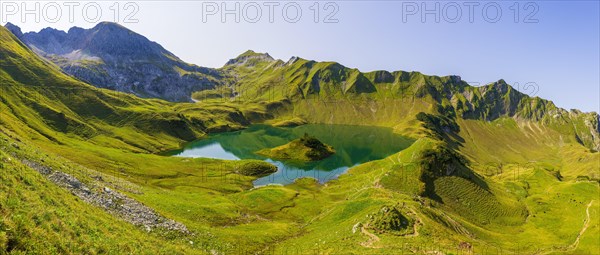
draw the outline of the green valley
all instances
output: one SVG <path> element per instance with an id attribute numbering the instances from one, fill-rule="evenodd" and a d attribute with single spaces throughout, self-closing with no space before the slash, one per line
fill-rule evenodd
<path id="1" fill-rule="evenodd" d="M 334 62 L 317 62 L 295 57 L 286 62 L 250 50 L 217 69 L 220 81 L 213 87 L 191 93 L 194 102 L 169 102 L 95 87 L 62 72 L 59 66 L 41 57 L 5 28 L 0 26 L 0 170 L 0 254 L 598 254 L 600 245 L 600 142 L 599 114 L 560 109 L 553 102 L 521 93 L 502 80 L 479 87 L 473 87 L 457 76 L 429 76 L 418 72 L 388 71 L 361 72 Z M 279 158 L 284 157 L 315 160 L 308 170 L 328 171 L 344 166 L 340 174 L 326 180 L 307 177 L 258 185 L 257 181 L 279 171 L 269 158 Z M 207 157 L 203 155 L 185 156 L 186 152 L 216 144 L 233 158 Z M 253 153 L 267 148 L 266 158 Z M 335 168 L 322 163 L 335 158 Z"/>

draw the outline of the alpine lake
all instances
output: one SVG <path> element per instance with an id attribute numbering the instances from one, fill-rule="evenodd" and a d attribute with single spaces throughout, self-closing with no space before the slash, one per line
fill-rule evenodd
<path id="1" fill-rule="evenodd" d="M 277 166 L 278 171 L 269 175 L 254 180 L 254 186 L 262 186 L 270 184 L 280 184 L 284 185 L 292 183 L 296 178 L 309 177 L 314 178 L 323 183 L 336 178 L 352 167 L 370 161 L 382 159 L 406 148 L 412 144 L 414 140 L 393 133 L 391 128 L 364 126 L 317 124 L 308 124 L 295 127 L 275 127 L 267 125 L 252 125 L 245 129 L 240 131 L 212 134 L 205 138 L 187 144 L 181 149 L 172 151 L 166 154 L 171 156 L 199 158 L 200 157 L 230 160 L 249 159 L 255 159 L 262 160 Z M 303 162 L 295 161 L 283 161 L 272 159 L 256 154 L 259 150 L 281 146 L 304 135 L 308 134 L 333 147 L 336 153 L 320 161 Z"/>

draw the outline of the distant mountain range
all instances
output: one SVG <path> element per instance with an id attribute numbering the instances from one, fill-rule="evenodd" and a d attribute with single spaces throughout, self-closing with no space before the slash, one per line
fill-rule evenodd
<path id="1" fill-rule="evenodd" d="M 433 101 L 437 111 L 444 115 L 472 119 L 490 121 L 503 117 L 539 121 L 568 133 L 578 142 L 593 150 L 600 150 L 600 129 L 598 113 L 583 113 L 577 110 L 568 111 L 556 106 L 553 102 L 521 93 L 502 80 L 479 87 L 470 86 L 458 76 L 429 76 L 416 72 L 394 71 L 376 71 L 364 73 L 335 62 L 319 62 L 293 57 L 289 61 L 276 60 L 266 53 L 259 53 L 249 50 L 230 60 L 222 68 L 213 69 L 186 63 L 158 44 L 116 23 L 103 22 L 90 29 L 74 27 L 66 32 L 47 27 L 39 32 L 22 33 L 19 27 L 9 23 L 5 27 L 38 54 L 56 64 L 66 73 L 97 87 L 132 93 L 142 97 L 159 98 L 171 101 L 187 101 L 218 97 L 229 97 L 250 100 L 291 100 L 317 98 L 324 100 L 336 100 L 354 96 L 358 96 L 381 100 L 388 98 L 421 98 Z"/>
<path id="2" fill-rule="evenodd" d="M 190 101 L 191 92 L 215 87 L 220 81 L 220 75 L 219 71 L 190 64 L 183 61 L 160 45 L 116 23 L 103 22 L 90 29 L 75 27 L 66 32 L 50 28 L 45 28 L 38 32 L 22 33 L 20 28 L 10 23 L 5 25 L 8 29 L 35 52 L 56 64 L 65 72 L 81 80 L 101 88 L 106 88 L 135 94 L 142 97 L 149 97 L 160 98 L 170 101 Z"/>

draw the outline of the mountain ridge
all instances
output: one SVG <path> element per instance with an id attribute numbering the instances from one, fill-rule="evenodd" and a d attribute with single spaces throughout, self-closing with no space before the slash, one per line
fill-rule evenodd
<path id="1" fill-rule="evenodd" d="M 8 23 L 6 27 L 38 53 L 61 67 L 65 72 L 94 85 L 147 97 L 157 97 L 173 101 L 187 101 L 196 92 L 220 87 L 230 91 L 225 93 L 220 89 L 219 95 L 228 94 L 233 97 L 245 94 L 246 99 L 256 100 L 268 95 L 268 100 L 319 98 L 327 100 L 340 100 L 348 97 L 387 98 L 427 98 L 436 104 L 436 112 L 440 114 L 489 121 L 504 117 L 541 122 L 567 130 L 589 149 L 600 150 L 600 135 L 599 114 L 595 112 L 584 113 L 577 110 L 567 110 L 556 106 L 552 101 L 530 96 L 519 91 L 508 84 L 503 79 L 481 86 L 471 86 L 457 75 L 437 76 L 417 72 L 376 70 L 365 72 L 331 61 L 319 62 L 292 56 L 288 61 L 275 59 L 268 54 L 248 50 L 226 62 L 223 67 L 216 69 L 199 67 L 185 63 L 158 44 L 118 24 L 110 22 L 102 22 L 89 29 L 74 27 L 67 32 L 46 28 L 37 33 L 33 32 L 24 33 L 15 25 Z M 101 38 L 100 43 L 90 43 L 83 40 L 92 32 L 95 38 Z M 147 68 L 147 63 L 158 60 L 159 64 L 151 64 L 152 68 Z M 122 79 L 124 71 L 131 77 Z M 134 50 L 127 46 L 138 45 Z M 130 43 L 118 44 L 131 39 Z M 186 84 L 181 89 L 179 82 Z M 118 84 L 114 86 L 105 85 L 111 83 Z M 117 35 L 115 39 L 107 35 Z M 574 128 L 565 127 L 572 124 Z"/>
<path id="2" fill-rule="evenodd" d="M 568 110 L 558 107 L 551 101 L 535 96 L 530 96 L 517 90 L 502 79 L 482 86 L 473 86 L 462 80 L 460 76 L 454 75 L 441 76 L 425 75 L 419 72 L 393 71 L 380 70 L 368 72 L 362 72 L 355 68 L 349 68 L 336 62 L 321 62 L 295 57 L 286 62 L 273 59 L 267 54 L 248 51 L 231 61 L 243 59 L 245 64 L 225 65 L 223 71 L 237 74 L 237 82 L 229 88 L 237 91 L 237 94 L 247 94 L 247 100 L 295 100 L 312 99 L 332 102 L 360 98 L 371 100 L 382 100 L 420 98 L 430 101 L 435 107 L 434 112 L 448 117 L 491 121 L 508 116 L 517 120 L 528 120 L 543 123 L 575 137 L 580 143 L 593 150 L 600 151 L 600 115 L 596 112 L 582 112 L 578 110 Z M 247 64 L 251 58 L 251 65 Z"/>
<path id="3" fill-rule="evenodd" d="M 38 54 L 48 59 L 59 66 L 63 71 L 97 87 L 132 93 L 142 97 L 154 97 L 161 98 L 171 101 L 190 101 L 190 95 L 194 91 L 211 88 L 218 84 L 221 74 L 215 70 L 186 63 L 157 43 L 116 23 L 108 22 L 102 22 L 89 29 L 73 27 L 66 32 L 52 28 L 45 28 L 37 32 L 22 33 L 18 27 L 10 23 L 5 26 Z"/>
<path id="4" fill-rule="evenodd" d="M 41 33 L 50 36 L 58 34 L 62 34 L 60 37 L 68 36 L 70 34 L 78 34 L 90 30 L 97 31 L 106 29 L 114 31 L 127 32 L 130 36 L 143 38 L 152 44 L 151 46 L 159 49 L 170 57 L 175 58 L 180 61 L 178 57 L 173 54 L 154 41 L 150 41 L 142 35 L 136 33 L 117 23 L 104 21 L 89 29 L 77 27 L 71 27 L 67 32 L 49 27 L 43 29 L 38 32 L 29 32 L 23 33 L 19 27 L 9 22 L 4 26 L 8 29 L 20 39 L 25 41 L 27 45 L 32 46 L 43 54 L 57 54 L 62 55 L 69 53 L 79 47 L 71 47 L 67 49 L 49 49 L 49 45 L 42 45 L 43 47 L 38 47 L 41 43 L 36 43 L 39 39 Z M 218 75 L 219 71 L 230 65 L 241 65 L 246 64 L 245 61 L 275 63 L 280 64 L 276 66 L 290 65 L 299 60 L 303 60 L 310 64 L 319 63 L 330 63 L 341 68 L 359 70 L 355 68 L 349 68 L 337 62 L 331 61 L 320 61 L 308 60 L 294 56 L 285 62 L 279 59 L 275 59 L 267 53 L 261 53 L 251 50 L 247 50 L 236 57 L 227 61 L 223 67 L 214 69 L 210 68 L 197 67 L 204 72 Z M 358 72 L 374 76 L 370 80 L 375 83 L 382 83 L 389 82 L 396 77 L 397 72 L 403 75 L 416 73 L 417 74 L 422 74 L 418 71 L 405 71 L 399 70 L 395 71 L 383 70 L 375 70 L 366 72 Z M 488 85 L 508 85 L 503 79 L 480 86 L 474 86 L 467 84 L 459 84 L 461 80 L 459 75 L 449 75 L 443 76 L 423 74 L 424 76 L 441 78 L 448 77 L 455 80 L 454 84 L 471 86 L 476 88 L 491 87 Z M 115 47 L 112 54 L 114 55 L 126 53 L 132 53 L 122 49 L 128 47 Z M 58 38 L 47 38 L 52 44 Z M 144 53 L 156 53 L 151 50 L 145 50 Z M 55 42 L 65 43 L 61 39 Z M 123 50 L 123 52 L 114 52 L 114 50 Z M 98 53 L 92 50 L 92 54 Z M 512 90 L 519 91 L 512 87 Z M 156 55 L 152 57 L 160 57 Z M 194 66 L 198 66 L 192 64 L 188 64 Z"/>

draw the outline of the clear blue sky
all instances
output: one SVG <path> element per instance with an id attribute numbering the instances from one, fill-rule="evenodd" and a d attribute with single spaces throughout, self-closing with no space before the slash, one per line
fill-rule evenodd
<path id="1" fill-rule="evenodd" d="M 297 2 L 302 10 L 302 16 L 297 23 L 286 22 L 282 13 L 284 2 L 274 8 L 273 23 L 269 23 L 269 8 L 262 2 L 257 2 L 263 14 L 257 23 L 251 23 L 255 15 L 255 6 L 240 1 L 240 22 L 236 24 L 234 15 L 228 15 L 225 22 L 221 22 L 221 12 L 206 16 L 212 4 L 198 1 L 138 1 L 137 23 L 123 23 L 123 19 L 134 7 L 124 11 L 124 2 L 120 2 L 119 20 L 121 24 L 159 43 L 184 60 L 201 66 L 220 67 L 228 60 L 248 49 L 270 53 L 273 57 L 286 60 L 292 56 L 323 61 L 334 61 L 365 71 L 382 69 L 416 71 L 434 75 L 456 74 L 475 85 L 504 79 L 511 84 L 524 84 L 534 82 L 539 88 L 536 95 L 554 101 L 558 106 L 598 112 L 600 107 L 600 7 L 598 1 L 538 1 L 532 6 L 526 6 L 526 2 L 519 2 L 519 12 L 515 23 L 515 1 L 498 1 L 498 6 L 487 6 L 487 16 L 483 16 L 485 1 L 474 7 L 473 22 L 469 20 L 469 6 L 464 2 L 456 2 L 462 13 L 461 18 L 455 19 L 457 6 L 441 1 L 404 1 L 333 1 L 339 9 L 333 17 L 338 23 L 322 23 L 334 7 L 324 10 L 325 2 L 320 2 L 319 23 L 314 23 L 314 13 L 310 8 L 315 1 Z M 61 7 L 63 14 L 57 23 L 50 23 L 41 18 L 38 24 L 32 15 L 27 16 L 24 23 L 20 21 L 21 8 L 16 15 L 6 16 L 7 6 L 3 6 L 5 19 L 22 27 L 24 31 L 38 30 L 49 26 L 67 30 L 70 26 L 91 27 L 95 24 L 82 19 L 82 3 L 79 7 L 75 7 L 74 22 L 68 20 L 66 7 Z M 114 16 L 109 7 L 114 5 L 114 1 L 98 2 L 102 11 L 101 20 L 112 21 Z M 440 3 L 440 22 L 435 22 L 435 14 L 428 14 L 424 23 L 421 16 L 423 4 L 429 9 L 434 9 L 436 3 Z M 493 23 L 496 7 L 500 8 L 502 14 L 497 22 Z M 288 19 L 294 19 L 295 13 L 293 6 L 288 9 Z M 236 2 L 227 1 L 227 7 L 234 8 Z M 214 1 L 218 7 L 224 2 Z M 42 7 L 49 2 L 40 2 Z"/>

